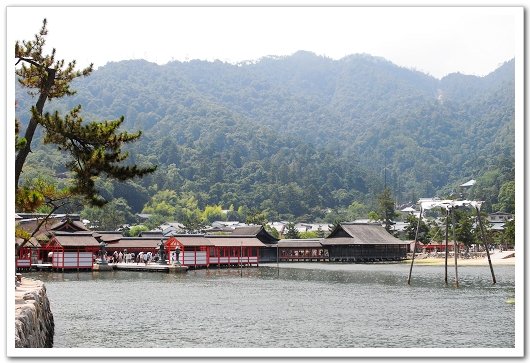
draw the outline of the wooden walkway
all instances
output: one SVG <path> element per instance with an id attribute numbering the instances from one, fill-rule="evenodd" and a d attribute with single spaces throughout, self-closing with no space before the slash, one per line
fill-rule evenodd
<path id="1" fill-rule="evenodd" d="M 186 266 L 176 266 L 168 264 L 169 265 L 162 265 L 154 263 L 149 264 L 141 263 L 138 264 L 134 263 L 117 263 L 115 264 L 111 264 L 115 270 L 141 271 L 158 272 L 186 272 L 189 268 Z"/>

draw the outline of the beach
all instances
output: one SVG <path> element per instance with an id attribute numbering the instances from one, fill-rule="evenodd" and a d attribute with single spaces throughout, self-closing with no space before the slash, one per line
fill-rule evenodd
<path id="1" fill-rule="evenodd" d="M 486 257 L 484 258 L 477 258 L 457 259 L 457 266 L 488 266 L 488 258 Z M 436 266 L 445 264 L 445 258 L 438 258 L 429 257 L 425 258 L 418 258 L 414 259 L 414 265 L 431 265 Z M 515 257 L 499 258 L 495 258 L 492 255 L 491 260 L 492 266 L 505 265 L 515 265 Z M 454 257 L 450 257 L 448 260 L 448 266 L 454 266 Z M 413 260 L 409 259 L 403 262 L 410 264 Z"/>

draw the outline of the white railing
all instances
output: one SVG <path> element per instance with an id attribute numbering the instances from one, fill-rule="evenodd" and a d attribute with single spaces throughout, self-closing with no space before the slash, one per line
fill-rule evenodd
<path id="1" fill-rule="evenodd" d="M 93 256 L 92 252 L 53 252 L 52 267 L 57 268 L 92 268 L 93 264 Z"/>

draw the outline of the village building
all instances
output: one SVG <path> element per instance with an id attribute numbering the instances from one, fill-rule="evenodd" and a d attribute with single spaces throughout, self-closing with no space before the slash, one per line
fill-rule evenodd
<path id="1" fill-rule="evenodd" d="M 207 235 L 206 238 L 214 245 L 209 248 L 209 265 L 228 266 L 246 266 L 259 265 L 260 252 L 266 245 L 255 236 L 247 235 L 237 235 L 233 234 L 228 236 L 220 235 Z"/>
<path id="2" fill-rule="evenodd" d="M 277 245 L 278 251 L 277 250 L 279 262 L 320 262 L 329 260 L 328 250 L 321 243 L 322 239 L 283 239 L 278 241 Z"/>
<path id="3" fill-rule="evenodd" d="M 330 235 L 322 240 L 322 245 L 328 249 L 329 256 L 329 260 L 333 262 L 361 262 L 384 261 L 392 261 L 405 259 L 409 248 L 409 244 L 392 236 L 379 224 L 341 223 L 332 231 Z"/>
<path id="4" fill-rule="evenodd" d="M 16 262 L 16 268 L 26 268 L 43 263 L 52 264 L 53 249 L 50 244 L 51 240 L 56 232 L 72 233 L 89 231 L 81 221 L 77 215 L 72 216 L 60 215 L 50 216 L 39 214 L 30 214 L 20 213 L 16 215 L 24 218 L 17 220 L 16 225 L 20 230 L 33 235 L 29 240 L 19 251 Z M 16 238 L 15 244 L 21 245 L 23 242 L 23 238 Z"/>
<path id="5" fill-rule="evenodd" d="M 277 256 L 276 245 L 279 239 L 273 236 L 265 229 L 263 225 L 253 225 L 255 226 L 240 227 L 233 230 L 230 236 L 243 236 L 255 238 L 259 240 L 263 245 L 260 251 L 259 260 L 261 262 L 277 262 Z"/>
<path id="6" fill-rule="evenodd" d="M 209 267 L 210 263 L 209 256 L 210 250 L 214 245 L 202 234 L 193 235 L 189 234 L 180 234 L 178 235 L 173 235 L 167 239 L 165 246 L 166 251 L 169 255 L 169 262 L 173 263 L 177 262 L 184 266 L 188 266 L 190 268 L 194 268 Z"/>
<path id="7" fill-rule="evenodd" d="M 51 258 L 51 265 L 52 269 L 60 269 L 64 271 L 66 269 L 93 269 L 94 256 L 99 250 L 99 243 L 93 235 L 92 231 L 52 231 L 49 242 L 41 249 L 47 251 Z"/>

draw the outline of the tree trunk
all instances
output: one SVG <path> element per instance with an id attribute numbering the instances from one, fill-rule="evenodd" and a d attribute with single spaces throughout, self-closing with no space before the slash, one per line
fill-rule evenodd
<path id="1" fill-rule="evenodd" d="M 17 152 L 15 163 L 15 188 L 18 189 L 19 179 L 28 154 L 31 152 L 31 143 L 36 129 L 39 123 L 34 117 L 31 117 L 27 128 L 24 137 L 26 139 L 26 143 L 24 147 Z M 51 68 L 47 68 L 47 76 L 45 88 L 42 91 L 36 104 L 36 109 L 39 115 L 42 115 L 45 102 L 46 102 L 49 93 L 54 84 L 55 80 L 56 70 Z"/>

